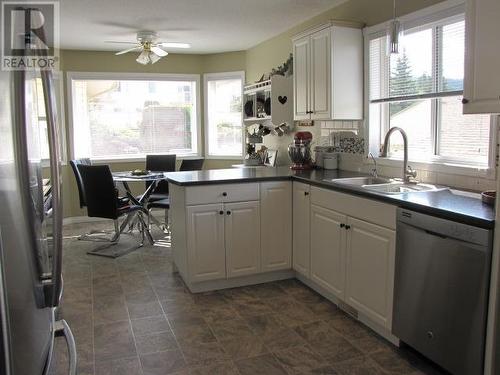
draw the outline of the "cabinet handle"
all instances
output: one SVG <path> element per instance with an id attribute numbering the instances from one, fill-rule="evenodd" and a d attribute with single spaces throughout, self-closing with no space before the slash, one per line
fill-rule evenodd
<path id="1" fill-rule="evenodd" d="M 231 211 L 228 210 L 226 213 L 227 215 L 231 215 Z"/>
<path id="2" fill-rule="evenodd" d="M 462 99 L 462 104 L 466 104 L 469 103 L 469 100 L 465 98 Z"/>
<path id="3" fill-rule="evenodd" d="M 223 215 L 224 214 L 223 210 L 220 210 L 219 213 L 221 215 Z"/>
<path id="4" fill-rule="evenodd" d="M 340 228 L 344 228 L 345 226 L 344 222 L 343 224 L 342 222 L 340 225 Z"/>
<path id="5" fill-rule="evenodd" d="M 225 198 L 227 196 L 227 192 L 223 192 L 222 194 Z"/>
<path id="6" fill-rule="evenodd" d="M 304 195 L 307 196 L 310 194 L 310 193 L 306 191 L 305 193 L 304 191 Z"/>
<path id="7" fill-rule="evenodd" d="M 352 227 L 349 225 L 345 225 L 345 229 L 348 230 Z"/>

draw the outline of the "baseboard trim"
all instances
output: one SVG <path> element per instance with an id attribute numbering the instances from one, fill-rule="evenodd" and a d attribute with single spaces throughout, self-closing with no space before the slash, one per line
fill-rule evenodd
<path id="1" fill-rule="evenodd" d="M 67 217 L 63 219 L 63 225 L 74 224 L 86 223 L 101 222 L 108 221 L 108 219 L 92 217 L 84 216 L 74 216 L 72 217 Z"/>
<path id="2" fill-rule="evenodd" d="M 294 278 L 295 274 L 294 270 L 285 270 L 281 271 L 276 271 L 264 273 L 248 276 L 244 276 L 235 278 L 218 280 L 200 282 L 196 283 L 186 283 L 189 289 L 193 293 L 199 293 L 217 290 L 258 284 Z"/>
<path id="3" fill-rule="evenodd" d="M 73 216 L 71 217 L 67 217 L 63 219 L 63 225 L 75 224 L 86 223 L 90 223 L 101 222 L 110 221 L 110 219 L 99 218 L 95 217 L 81 216 Z M 160 221 L 163 220 L 163 219 L 165 215 L 163 210 L 159 211 L 160 210 L 155 210 L 151 211 L 151 213 L 154 217 L 160 219 Z"/>

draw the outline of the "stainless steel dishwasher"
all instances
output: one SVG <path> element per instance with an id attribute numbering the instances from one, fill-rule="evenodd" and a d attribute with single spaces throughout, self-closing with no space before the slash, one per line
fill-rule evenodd
<path id="1" fill-rule="evenodd" d="M 398 209 L 395 287 L 393 321 L 393 333 L 404 342 L 455 375 L 478 375 L 483 373 L 484 352 L 492 241 L 492 231 L 439 218 L 403 209 Z"/>

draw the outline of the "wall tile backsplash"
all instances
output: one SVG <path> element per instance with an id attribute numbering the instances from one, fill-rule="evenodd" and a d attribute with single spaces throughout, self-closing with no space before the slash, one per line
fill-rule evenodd
<path id="1" fill-rule="evenodd" d="M 334 146 L 337 152 L 355 154 L 364 154 L 364 138 L 359 133 L 360 125 L 358 121 L 320 121 L 320 138 L 318 142 L 319 146 Z"/>

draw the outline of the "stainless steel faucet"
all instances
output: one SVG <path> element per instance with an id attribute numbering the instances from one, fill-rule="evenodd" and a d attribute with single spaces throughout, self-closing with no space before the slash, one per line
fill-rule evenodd
<path id="1" fill-rule="evenodd" d="M 398 131 L 402 134 L 404 150 L 403 169 L 402 178 L 404 183 L 410 183 L 411 178 L 415 178 L 417 174 L 408 164 L 408 138 L 406 132 L 402 128 L 396 127 L 391 127 L 385 136 L 384 142 L 380 156 L 381 157 L 387 157 L 389 145 L 389 140 L 391 135 L 394 131 Z"/>
<path id="2" fill-rule="evenodd" d="M 376 160 L 371 152 L 370 152 L 368 156 L 369 157 L 373 160 L 374 166 L 371 170 L 371 175 L 375 178 L 379 177 L 378 176 L 377 165 Z"/>

